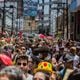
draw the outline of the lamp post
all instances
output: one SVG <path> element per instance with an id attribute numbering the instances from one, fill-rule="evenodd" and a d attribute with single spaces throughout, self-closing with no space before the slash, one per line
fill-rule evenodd
<path id="1" fill-rule="evenodd" d="M 42 5 L 42 19 L 41 17 L 42 25 L 42 34 L 46 33 L 45 32 L 44 25 L 43 20 L 44 22 L 44 5 Z M 42 0 L 42 4 L 44 4 L 44 0 Z"/>
<path id="2" fill-rule="evenodd" d="M 11 36 L 12 36 L 14 28 L 13 25 L 14 27 L 13 23 L 14 17 L 13 19 L 14 15 L 14 9 L 13 5 L 10 5 L 10 9 L 12 9 L 11 16 L 12 14 L 12 23 L 11 32 Z"/>
<path id="3" fill-rule="evenodd" d="M 65 18 L 64 13 L 64 8 L 63 10 L 63 19 L 62 17 L 63 23 L 63 29 L 62 27 L 63 35 L 63 39 L 64 37 L 64 26 L 65 28 L 64 21 L 64 16 Z"/>
<path id="4" fill-rule="evenodd" d="M 5 2 L 7 1 L 4 0 L 3 5 L 4 3 L 3 8 L 3 14 L 2 25 L 2 30 L 1 28 L 2 32 L 2 37 L 3 35 L 3 34 L 5 26 Z"/>
<path id="5" fill-rule="evenodd" d="M 68 0 L 66 0 L 66 19 L 67 31 L 67 40 L 68 38 L 68 31 L 69 33 L 68 28 Z"/>
<path id="6" fill-rule="evenodd" d="M 58 35 L 58 19 L 59 9 L 57 9 L 57 21 L 56 26 L 57 24 L 57 29 L 56 30 Z"/>

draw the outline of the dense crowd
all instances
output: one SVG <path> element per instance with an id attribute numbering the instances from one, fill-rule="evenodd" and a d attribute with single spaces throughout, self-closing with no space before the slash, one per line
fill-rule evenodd
<path id="1" fill-rule="evenodd" d="M 0 38 L 0 80 L 80 80 L 80 48 L 78 44 L 74 41 L 70 40 L 65 40 L 53 38 L 52 36 L 48 36 L 44 37 L 44 36 L 31 37 L 27 37 L 21 36 L 23 37 L 16 36 L 18 37 L 4 37 Z"/>

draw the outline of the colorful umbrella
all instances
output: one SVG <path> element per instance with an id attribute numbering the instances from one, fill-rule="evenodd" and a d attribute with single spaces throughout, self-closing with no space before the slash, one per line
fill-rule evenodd
<path id="1" fill-rule="evenodd" d="M 42 39 L 46 37 L 45 35 L 41 34 L 39 34 L 39 38 L 43 38 Z"/>

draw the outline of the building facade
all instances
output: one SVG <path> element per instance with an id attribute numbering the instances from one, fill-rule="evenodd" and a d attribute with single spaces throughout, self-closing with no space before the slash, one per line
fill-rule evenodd
<path id="1" fill-rule="evenodd" d="M 80 41 L 80 0 L 72 0 L 70 7 L 70 12 L 71 16 L 70 14 L 71 18 L 71 22 L 70 20 L 71 24 L 70 26 L 71 28 L 70 27 L 71 32 L 70 30 L 70 36 L 72 40 Z"/>
<path id="2" fill-rule="evenodd" d="M 22 11 L 23 8 L 22 3 L 23 5 L 22 0 L 0 0 L 0 16 L 1 14 L 0 21 L 1 22 L 0 25 L 1 28 L 0 31 L 3 27 L 4 31 L 9 31 L 10 33 L 13 32 L 18 31 L 18 27 L 20 27 L 15 23 L 18 22 L 17 20 L 24 15 L 22 15 L 23 13 L 23 9 Z"/>

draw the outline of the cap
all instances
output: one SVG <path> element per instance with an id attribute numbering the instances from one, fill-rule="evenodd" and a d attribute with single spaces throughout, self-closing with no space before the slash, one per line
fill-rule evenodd
<path id="1" fill-rule="evenodd" d="M 65 55 L 63 60 L 65 61 L 63 62 L 72 62 L 74 60 L 74 56 L 73 58 L 72 56 L 67 54 L 68 55 Z"/>

